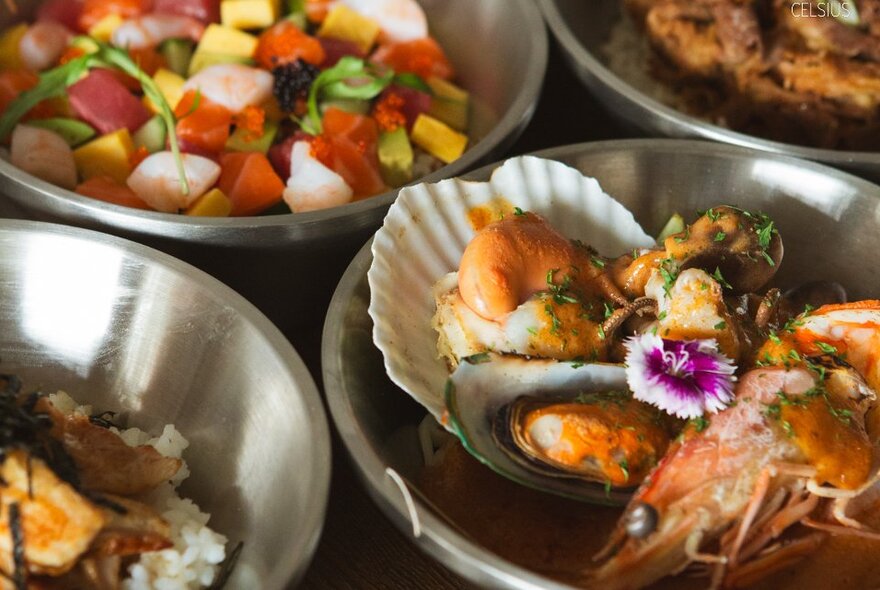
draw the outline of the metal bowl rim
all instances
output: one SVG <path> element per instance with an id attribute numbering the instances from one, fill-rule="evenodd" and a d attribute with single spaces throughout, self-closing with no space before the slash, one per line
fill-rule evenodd
<path id="1" fill-rule="evenodd" d="M 577 38 L 560 13 L 556 0 L 537 0 L 538 5 L 550 29 L 571 60 L 584 68 L 603 86 L 611 90 L 617 99 L 631 104 L 670 124 L 681 127 L 704 138 L 728 144 L 750 148 L 770 153 L 792 156 L 838 165 L 880 165 L 880 152 L 837 150 L 809 147 L 763 139 L 755 136 L 734 131 L 705 121 L 663 104 L 632 86 L 601 63 Z M 593 86 L 589 81 L 585 81 L 588 85 Z"/>
<path id="2" fill-rule="evenodd" d="M 402 492 L 386 475 L 387 466 L 373 450 L 363 433 L 346 393 L 344 359 L 341 355 L 341 326 L 345 325 L 347 309 L 357 287 L 365 277 L 372 259 L 372 237 L 360 250 L 343 275 L 330 303 L 323 330 L 321 355 L 324 390 L 331 417 L 358 475 L 372 498 L 401 532 L 434 560 L 464 576 L 472 579 L 475 571 L 497 583 L 503 581 L 508 587 L 518 590 L 564 590 L 570 588 L 512 563 L 460 535 L 416 496 L 411 497 L 420 526 L 422 538 L 412 538 L 412 517 Z M 584 154 L 612 150 L 652 151 L 657 150 L 728 157 L 757 157 L 807 169 L 851 184 L 858 190 L 880 198 L 880 186 L 853 175 L 816 162 L 806 161 L 787 155 L 773 154 L 744 147 L 692 139 L 623 139 L 571 144 L 537 151 L 529 155 L 551 159 L 561 155 Z M 499 166 L 500 162 L 479 168 L 465 176 L 471 180 L 488 178 L 489 172 Z"/>
<path id="3" fill-rule="evenodd" d="M 142 211 L 93 199 L 48 183 L 22 171 L 0 157 L 0 175 L 37 193 L 37 197 L 52 211 L 75 210 L 78 215 L 84 215 L 89 219 L 100 219 L 121 229 L 135 230 L 159 237 L 198 240 L 220 232 L 233 232 L 238 230 L 325 224 L 329 227 L 345 218 L 390 205 L 400 189 L 394 189 L 379 195 L 344 205 L 323 210 L 296 214 L 290 213 L 252 217 L 219 218 L 193 217 L 153 211 Z M 513 101 L 490 131 L 459 159 L 414 182 L 433 182 L 460 174 L 489 154 L 514 133 L 532 116 L 539 99 L 548 60 L 549 42 L 544 22 L 538 9 L 531 0 L 505 0 L 512 3 L 524 14 L 521 25 L 527 29 L 523 36 L 534 45 L 524 66 L 525 81 Z"/>
<path id="4" fill-rule="evenodd" d="M 331 450 L 329 427 L 318 390 L 313 378 L 296 350 L 277 328 L 252 304 L 234 290 L 208 274 L 170 255 L 126 239 L 91 230 L 40 221 L 0 219 L 0 233 L 60 236 L 110 247 L 136 259 L 160 266 L 182 277 L 232 308 L 257 330 L 287 369 L 289 378 L 302 398 L 314 436 L 315 471 L 310 496 L 306 498 L 304 513 L 306 520 L 297 524 L 297 540 L 289 552 L 280 556 L 271 579 L 277 583 L 267 587 L 279 590 L 287 586 L 291 578 L 303 571 L 312 558 L 322 531 L 328 498 L 330 480 Z"/>

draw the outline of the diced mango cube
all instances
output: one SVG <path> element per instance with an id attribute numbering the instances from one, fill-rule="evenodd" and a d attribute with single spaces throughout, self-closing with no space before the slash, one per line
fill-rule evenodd
<path id="1" fill-rule="evenodd" d="M 185 83 L 185 79 L 177 74 L 165 68 L 161 68 L 153 75 L 153 80 L 173 111 L 184 94 L 183 87 Z M 146 95 L 143 100 L 145 105 L 152 112 L 158 114 L 160 111 L 158 106 L 154 104 Z"/>
<path id="2" fill-rule="evenodd" d="M 222 26 L 243 30 L 269 27 L 278 19 L 278 3 L 273 0 L 223 0 L 220 5 Z"/>
<path id="3" fill-rule="evenodd" d="M 236 29 L 216 24 L 210 24 L 206 29 L 201 38 L 190 63 L 188 75 L 193 75 L 205 67 L 220 63 L 246 63 L 252 58 L 256 50 L 258 40 L 255 36 Z"/>
<path id="4" fill-rule="evenodd" d="M 134 145 L 129 131 L 125 128 L 102 136 L 89 142 L 75 150 L 73 154 L 78 172 L 83 179 L 87 179 L 97 176 L 109 176 L 121 184 L 125 183 L 131 171 L 131 157 L 134 151 Z"/>
<path id="5" fill-rule="evenodd" d="M 28 25 L 23 23 L 5 29 L 0 35 L 0 69 L 17 69 L 23 67 L 20 51 L 20 43 L 22 38 L 28 29 Z"/>
<path id="6" fill-rule="evenodd" d="M 318 32 L 318 36 L 337 39 L 351 42 L 358 46 L 363 53 L 367 54 L 375 42 L 380 30 L 380 26 L 376 21 L 364 16 L 343 4 L 339 3 L 330 11 Z"/>
<path id="7" fill-rule="evenodd" d="M 429 114 L 433 117 L 445 123 L 458 131 L 467 131 L 469 116 L 469 93 L 463 89 L 441 78 L 432 77 L 427 80 L 428 85 L 434 93 Z"/>
<path id="8" fill-rule="evenodd" d="M 189 66 L 188 75 L 191 77 L 206 67 L 214 65 L 232 63 L 246 65 L 253 65 L 253 60 L 247 57 L 208 53 L 197 53 L 194 54 Z"/>
<path id="9" fill-rule="evenodd" d="M 232 209 L 232 202 L 221 190 L 214 188 L 196 200 L 185 212 L 186 215 L 209 217 L 228 217 Z"/>
<path id="10" fill-rule="evenodd" d="M 468 136 L 457 132 L 444 123 L 428 115 L 420 114 L 414 123 L 411 133 L 411 138 L 414 143 L 435 157 L 447 164 L 453 162 L 463 154 L 468 142 Z"/>
<path id="11" fill-rule="evenodd" d="M 211 24 L 205 30 L 196 49 L 197 52 L 245 57 L 249 58 L 253 56 L 257 46 L 258 40 L 254 35 L 228 27 L 216 24 Z"/>
<path id="12" fill-rule="evenodd" d="M 115 29 L 121 25 L 124 19 L 118 13 L 114 13 L 106 16 L 90 28 L 88 32 L 89 36 L 101 42 L 109 42 Z"/>

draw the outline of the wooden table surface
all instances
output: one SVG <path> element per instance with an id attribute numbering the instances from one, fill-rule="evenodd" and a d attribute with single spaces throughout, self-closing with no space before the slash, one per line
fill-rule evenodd
<path id="1" fill-rule="evenodd" d="M 300 588 L 346 590 L 360 589 L 381 590 L 454 590 L 474 587 L 424 554 L 394 527 L 367 495 L 356 475 L 342 443 L 331 424 L 333 432 L 333 473 L 325 526 L 315 557 L 301 584 Z M 511 150 L 511 156 L 545 148 L 586 141 L 626 137 L 626 133 L 609 118 L 589 95 L 569 69 L 555 41 L 551 41 L 551 50 L 544 90 L 532 122 Z M 287 335 L 302 356 L 320 386 L 320 325 L 305 330 L 299 329 Z"/>

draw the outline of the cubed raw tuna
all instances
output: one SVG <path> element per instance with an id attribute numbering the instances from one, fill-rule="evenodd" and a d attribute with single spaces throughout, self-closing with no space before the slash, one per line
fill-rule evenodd
<path id="1" fill-rule="evenodd" d="M 111 72 L 105 69 L 95 69 L 86 77 L 69 87 L 68 94 L 71 105 L 78 117 L 91 125 L 103 135 L 124 128 L 133 133 L 143 125 L 152 115 L 137 97 L 133 95 Z"/>
<path id="2" fill-rule="evenodd" d="M 323 69 L 335 66 L 342 57 L 351 56 L 362 58 L 365 55 L 360 50 L 356 44 L 348 41 L 330 38 L 319 37 L 318 39 L 325 52 L 325 60 L 319 65 Z"/>
<path id="3" fill-rule="evenodd" d="M 155 13 L 175 14 L 184 16 L 188 16 L 207 24 L 220 22 L 220 0 L 154 0 L 153 5 L 153 9 Z"/>
<path id="4" fill-rule="evenodd" d="M 47 0 L 41 3 L 37 11 L 36 21 L 52 21 L 60 23 L 73 31 L 79 30 L 78 25 L 79 18 L 83 7 L 83 0 Z"/>
<path id="5" fill-rule="evenodd" d="M 270 147 L 267 155 L 272 166 L 275 171 L 284 182 L 290 177 L 291 161 L 291 154 L 294 142 L 307 140 L 310 137 L 304 132 L 297 130 L 293 135 L 286 138 L 281 142 Z"/>

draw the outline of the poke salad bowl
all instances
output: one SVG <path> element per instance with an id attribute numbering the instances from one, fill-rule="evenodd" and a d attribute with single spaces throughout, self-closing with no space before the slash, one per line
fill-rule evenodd
<path id="1" fill-rule="evenodd" d="M 785 260 L 775 281 L 786 286 L 819 277 L 842 283 L 854 301 L 880 289 L 880 270 L 862 263 L 879 246 L 880 188 L 862 179 L 825 166 L 722 144 L 689 140 L 644 140 L 636 139 L 579 144 L 542 151 L 534 155 L 561 162 L 597 179 L 603 191 L 627 207 L 648 234 L 657 235 L 673 212 L 687 217 L 720 203 L 732 203 L 769 214 L 785 239 Z M 324 385 L 332 418 L 366 489 L 387 517 L 430 557 L 480 586 L 511 589 L 568 588 L 564 584 L 513 563 L 474 541 L 465 523 L 452 521 L 443 516 L 425 483 L 439 481 L 436 470 L 430 479 L 421 479 L 425 465 L 419 428 L 429 411 L 391 383 L 373 337 L 373 323 L 368 312 L 371 294 L 367 274 L 372 262 L 371 243 L 366 244 L 348 268 L 332 300 L 324 328 L 322 357 Z M 523 194 L 503 193 L 513 205 L 535 198 L 531 188 L 548 183 L 523 177 Z M 493 486 L 487 502 L 509 505 L 514 494 L 508 481 L 508 487 Z M 448 487 L 468 490 L 487 479 L 474 475 L 472 479 L 457 479 Z M 465 180 L 486 181 L 497 166 L 484 167 L 467 176 Z M 457 495 L 454 499 L 478 511 L 479 502 Z M 525 551 L 540 553 L 546 548 L 527 544 Z M 573 183 L 560 181 L 557 186 L 568 192 Z M 414 262 L 412 273 L 423 273 L 425 269 Z M 475 464 L 474 469 L 489 470 Z"/>
<path id="2" fill-rule="evenodd" d="M 198 218 L 137 210 L 100 202 L 54 186 L 19 170 L 0 158 L 0 215 L 62 223 L 102 231 L 144 243 L 185 260 L 223 280 L 251 300 L 282 328 L 323 314 L 337 280 L 359 247 L 378 228 L 397 190 L 335 208 L 305 213 L 233 218 Z M 457 175 L 500 156 L 514 141 L 532 116 L 542 85 L 547 58 L 547 33 L 537 7 L 529 0 L 421 0 L 432 33 L 447 52 L 457 72 L 457 82 L 472 94 L 469 135 L 473 139 L 468 150 L 457 160 L 425 177 L 429 181 Z M 0 2 L 0 28 L 26 17 L 39 5 L 39 0 L 15 0 L 19 11 L 13 16 Z"/>
<path id="3" fill-rule="evenodd" d="M 716 125 L 666 105 L 638 89 L 610 69 L 602 47 L 608 42 L 612 30 L 622 17 L 621 0 L 603 0 L 587 3 L 576 0 L 538 0 L 538 4 L 552 32 L 577 76 L 611 114 L 630 127 L 651 137 L 698 138 L 751 148 L 765 152 L 788 155 L 811 160 L 842 168 L 874 181 L 880 180 L 880 153 L 813 148 L 764 139 Z"/>
<path id="4" fill-rule="evenodd" d="M 240 541 L 243 546 L 226 587 L 281 590 L 302 574 L 315 549 L 321 531 L 329 487 L 330 447 L 328 428 L 316 386 L 295 350 L 257 309 L 219 281 L 167 255 L 132 242 L 86 230 L 32 221 L 2 220 L 0 232 L 0 372 L 20 376 L 24 391 L 66 392 L 79 403 L 116 413 L 120 424 L 160 433 L 164 424 L 173 424 L 190 442 L 183 456 L 192 472 L 179 490 L 211 515 L 209 526 L 227 537 L 227 557 Z"/>

